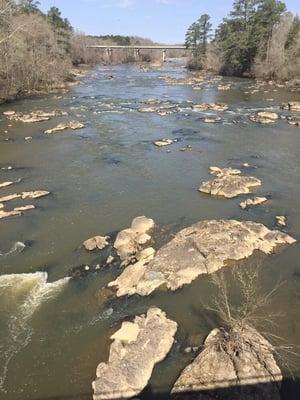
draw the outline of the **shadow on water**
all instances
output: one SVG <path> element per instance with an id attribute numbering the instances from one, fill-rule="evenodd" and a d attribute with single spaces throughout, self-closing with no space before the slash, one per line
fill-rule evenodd
<path id="1" fill-rule="evenodd" d="M 135 396 L 134 399 L 147 400 L 231 400 L 298 400 L 300 393 L 300 378 L 284 378 L 281 384 L 280 395 L 278 395 L 277 387 L 278 389 L 277 383 L 266 383 L 230 386 L 230 382 L 226 381 L 223 388 L 208 390 L 194 391 L 187 388 L 179 393 L 170 394 L 170 390 L 163 388 L 153 390 L 150 385 L 144 390 L 142 394 Z M 75 395 L 71 395 L 44 397 L 32 397 L 31 400 L 91 400 L 93 394 L 89 393 L 82 393 Z M 107 397 L 107 399 L 119 400 L 119 397 L 114 397 L 111 392 Z M 122 397 L 124 399 L 129 399 L 134 397 Z M 218 385 L 222 386 L 222 382 L 218 382 Z"/>

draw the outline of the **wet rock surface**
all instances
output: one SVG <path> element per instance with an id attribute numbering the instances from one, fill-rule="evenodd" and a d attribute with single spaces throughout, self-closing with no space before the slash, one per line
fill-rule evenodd
<path id="1" fill-rule="evenodd" d="M 146 386 L 151 376 L 155 364 L 163 360 L 171 349 L 174 341 L 174 336 L 177 330 L 177 323 L 167 318 L 164 312 L 157 308 L 150 308 L 146 315 L 136 316 L 133 322 L 124 322 L 119 330 L 112 335 L 113 342 L 111 345 L 108 363 L 99 363 L 96 373 L 97 377 L 92 386 L 94 391 L 93 400 L 130 398 L 139 394 Z"/>
<path id="2" fill-rule="evenodd" d="M 110 237 L 108 236 L 102 237 L 104 236 L 96 236 L 94 237 L 89 239 L 85 241 L 84 241 L 83 245 L 86 250 L 91 251 L 95 250 L 96 249 L 102 250 L 103 249 L 109 245 L 109 241 Z"/>
<path id="3" fill-rule="evenodd" d="M 263 112 L 257 112 L 256 114 L 252 115 L 249 117 L 251 121 L 262 124 L 271 124 L 278 120 L 279 119 L 279 115 L 277 113 L 273 112 L 261 111 Z"/>
<path id="4" fill-rule="evenodd" d="M 175 143 L 176 142 L 172 139 L 170 139 L 164 138 L 166 139 L 162 139 L 154 142 L 154 145 L 158 147 L 163 147 L 168 146 Z"/>
<path id="5" fill-rule="evenodd" d="M 197 112 L 206 111 L 224 111 L 228 110 L 229 106 L 224 103 L 205 103 L 201 104 L 193 105 L 193 110 Z"/>
<path id="6" fill-rule="evenodd" d="M 286 110 L 298 112 L 300 112 L 300 101 L 290 101 L 290 102 L 282 104 L 282 108 Z"/>
<path id="7" fill-rule="evenodd" d="M 142 296 L 148 295 L 158 288 L 163 287 L 174 291 L 183 286 L 190 283 L 202 274 L 211 274 L 228 265 L 229 260 L 236 261 L 244 259 L 252 255 L 255 250 L 259 250 L 266 254 L 270 254 L 277 246 L 295 243 L 295 239 L 280 231 L 272 231 L 261 224 L 249 221 L 223 220 L 212 220 L 199 222 L 177 233 L 173 239 L 159 250 L 152 260 L 146 259 L 146 265 L 129 265 L 116 280 L 110 283 L 108 287 L 117 287 L 117 296 L 138 294 Z"/>
<path id="8" fill-rule="evenodd" d="M 274 350 L 269 342 L 254 329 L 249 326 L 238 326 L 227 332 L 222 329 L 214 329 L 208 336 L 204 344 L 204 348 L 192 363 L 186 367 L 176 382 L 171 393 L 198 392 L 194 397 L 203 400 L 229 399 L 236 400 L 240 399 L 247 400 L 257 399 L 258 400 L 280 400 L 280 389 L 282 378 L 281 372 L 274 358 Z M 174 397 L 179 399 L 183 397 L 179 396 Z M 221 392 L 216 389 L 223 389 Z"/>
<path id="9" fill-rule="evenodd" d="M 282 215 L 280 216 L 276 216 L 276 221 L 277 225 L 285 227 L 287 223 L 287 217 Z"/>
<path id="10" fill-rule="evenodd" d="M 241 194 L 245 194 L 250 193 L 251 189 L 257 187 L 261 185 L 261 181 L 259 179 L 252 176 L 245 176 L 241 175 L 241 171 L 237 169 L 227 168 L 221 169 L 217 167 L 210 167 L 210 173 L 216 176 L 216 178 L 210 181 L 203 182 L 199 189 L 200 192 L 210 194 L 216 196 L 222 196 L 228 198 L 232 198 L 237 196 Z"/>
<path id="11" fill-rule="evenodd" d="M 63 116 L 67 116 L 68 114 L 67 112 L 58 110 L 55 110 L 51 112 L 46 112 L 39 110 L 38 110 L 26 114 L 13 111 L 7 111 L 3 113 L 7 118 L 8 119 L 14 121 L 18 121 L 26 123 L 30 123 L 47 121 L 51 119 L 53 117 Z"/>
<path id="12" fill-rule="evenodd" d="M 240 207 L 243 209 L 245 209 L 251 206 L 254 206 L 259 205 L 265 203 L 268 199 L 265 197 L 256 197 L 252 199 L 248 199 L 240 203 Z"/>
<path id="13" fill-rule="evenodd" d="M 46 130 L 45 133 L 47 134 L 51 134 L 55 133 L 68 129 L 75 130 L 84 128 L 84 124 L 81 123 L 77 121 L 73 121 L 66 123 L 62 123 L 58 125 L 54 128 Z"/>

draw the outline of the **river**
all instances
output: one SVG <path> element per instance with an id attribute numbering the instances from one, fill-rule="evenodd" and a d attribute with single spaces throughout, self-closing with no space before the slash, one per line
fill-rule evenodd
<path id="1" fill-rule="evenodd" d="M 38 207 L 20 216 L 0 220 L 0 397 L 7 400 L 44 399 L 90 399 L 97 363 L 107 360 L 111 335 L 123 319 L 143 312 L 151 305 L 159 306 L 179 324 L 176 343 L 167 359 L 155 368 L 151 381 L 152 390 L 168 390 L 192 356 L 181 351 L 190 335 L 200 335 L 203 339 L 217 323 L 214 316 L 206 311 L 203 304 L 215 295 L 209 277 L 202 277 L 175 293 L 157 292 L 148 298 L 133 297 L 105 302 L 97 296 L 98 291 L 121 272 L 117 265 L 103 269 L 82 279 L 67 279 L 71 268 L 87 263 L 95 265 L 103 259 L 101 252 L 90 254 L 81 249 L 82 242 L 90 237 L 118 231 L 129 226 L 134 216 L 143 215 L 154 219 L 160 229 L 157 246 L 183 227 L 203 219 L 231 218 L 253 220 L 275 229 L 275 215 L 286 215 L 289 221 L 285 231 L 300 241 L 300 129 L 281 120 L 269 126 L 258 125 L 248 120 L 249 114 L 260 109 L 279 111 L 280 103 L 290 100 L 300 100 L 299 93 L 267 86 L 251 94 L 252 81 L 228 78 L 222 80 L 232 85 L 230 90 L 222 91 L 217 89 L 218 82 L 212 79 L 204 83 L 201 90 L 195 90 L 189 85 L 171 85 L 159 78 L 166 75 L 182 79 L 189 73 L 177 63 L 168 63 L 162 67 L 142 73 L 135 65 L 97 66 L 75 87 L 67 93 L 27 98 L 0 107 L 0 182 L 21 179 L 20 183 L 0 189 L 1 196 L 29 190 L 49 190 L 51 195 L 33 202 Z M 290 343 L 300 346 L 300 286 L 299 243 L 275 255 L 263 258 L 261 285 L 268 292 L 279 279 L 284 282 L 266 312 L 277 309 L 282 313 L 273 331 Z M 247 171 L 262 180 L 263 184 L 257 193 L 271 197 L 265 205 L 243 210 L 239 207 L 240 198 L 225 200 L 201 194 L 197 190 L 201 182 L 209 178 L 208 169 L 210 165 L 240 167 L 244 162 L 258 167 Z M 45 122 L 28 124 L 7 121 L 1 114 L 10 109 L 24 112 L 40 109 L 44 111 L 63 110 L 69 112 L 69 117 L 57 117 Z M 229 105 L 229 111 L 213 114 L 222 116 L 222 123 L 206 124 L 198 119 L 202 114 L 192 112 L 190 105 L 221 101 Z M 137 111 L 149 97 L 180 106 L 180 112 L 165 116 Z M 50 135 L 43 134 L 45 130 L 72 119 L 85 123 L 85 129 Z M 174 145 L 164 148 L 155 147 L 152 142 L 162 138 L 179 139 Z M 294 375 L 299 376 L 300 362 L 296 360 L 293 364 Z M 15 242 L 24 242 L 26 247 L 14 246 Z M 179 151 L 186 146 L 192 146 L 188 151 Z"/>

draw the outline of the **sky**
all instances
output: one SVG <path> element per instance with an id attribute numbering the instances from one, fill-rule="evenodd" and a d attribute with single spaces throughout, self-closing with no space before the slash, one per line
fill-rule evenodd
<path id="1" fill-rule="evenodd" d="M 53 5 L 59 8 L 62 12 L 63 16 L 68 18 L 75 29 L 84 33 L 97 35 L 114 34 L 145 37 L 161 43 L 176 44 L 183 43 L 186 30 L 201 14 L 206 13 L 211 16 L 214 27 L 218 25 L 231 9 L 233 0 L 40 0 L 42 10 L 46 11 Z M 285 0 L 288 10 L 300 14 L 300 0 Z"/>

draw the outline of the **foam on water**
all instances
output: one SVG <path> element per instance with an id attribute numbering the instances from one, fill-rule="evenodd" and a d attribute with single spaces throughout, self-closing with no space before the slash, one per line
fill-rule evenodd
<path id="1" fill-rule="evenodd" d="M 19 254 L 20 253 L 25 249 L 26 245 L 22 242 L 19 242 L 19 241 L 15 243 L 14 244 L 10 250 L 6 253 L 2 253 L 0 250 L 0 257 L 6 257 L 14 254 L 15 255 Z"/>
<path id="2" fill-rule="evenodd" d="M 13 274 L 0 276 L 0 294 L 8 300 L 17 298 L 21 296 L 22 300 L 17 306 L 13 312 L 9 317 L 7 323 L 7 330 L 6 339 L 1 341 L 0 350 L 0 391 L 5 391 L 5 383 L 9 362 L 18 352 L 28 344 L 33 333 L 33 329 L 30 325 L 30 319 L 43 302 L 58 294 L 69 280 L 71 278 L 64 278 L 51 283 L 46 282 L 48 277 L 46 271 L 26 274 Z"/>

